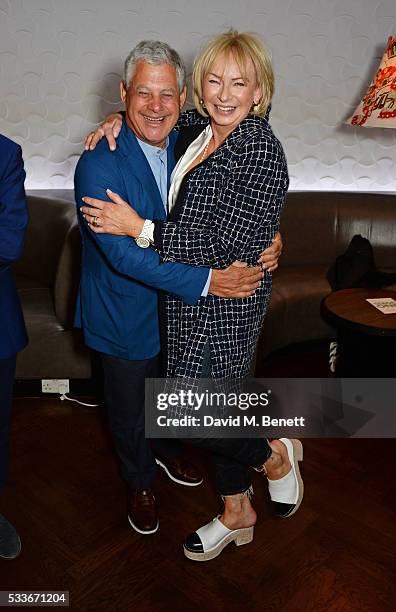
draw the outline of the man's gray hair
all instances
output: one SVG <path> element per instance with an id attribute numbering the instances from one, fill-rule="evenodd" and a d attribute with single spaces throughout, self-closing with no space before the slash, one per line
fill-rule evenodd
<path id="1" fill-rule="evenodd" d="M 143 62 L 153 65 L 167 64 L 174 67 L 176 71 L 177 79 L 180 93 L 184 87 L 186 80 L 186 70 L 183 62 L 178 53 L 167 44 L 160 41 L 147 40 L 139 42 L 132 50 L 125 61 L 124 68 L 124 81 L 127 89 L 135 73 L 137 64 Z"/>

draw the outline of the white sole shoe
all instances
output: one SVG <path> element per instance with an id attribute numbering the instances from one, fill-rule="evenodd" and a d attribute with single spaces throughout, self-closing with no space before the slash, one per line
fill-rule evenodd
<path id="1" fill-rule="evenodd" d="M 155 528 L 151 530 L 147 530 L 145 531 L 138 528 L 133 522 L 129 515 L 128 516 L 128 521 L 132 528 L 138 533 L 142 535 L 149 535 L 153 534 L 157 532 L 159 528 L 159 521 L 157 521 L 157 524 Z"/>
<path id="2" fill-rule="evenodd" d="M 158 465 L 164 470 L 167 475 L 172 481 L 182 485 L 185 486 L 193 487 L 201 485 L 203 481 L 202 477 L 201 480 L 197 482 L 191 483 L 181 480 L 172 475 L 168 468 L 162 461 L 157 458 L 155 460 L 157 464 Z"/>

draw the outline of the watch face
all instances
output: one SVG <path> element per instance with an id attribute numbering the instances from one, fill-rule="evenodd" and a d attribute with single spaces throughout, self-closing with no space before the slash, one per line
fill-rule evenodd
<path id="1" fill-rule="evenodd" d="M 150 246 L 150 242 L 148 238 L 144 237 L 139 237 L 137 238 L 136 239 L 136 244 L 141 248 L 147 248 Z"/>

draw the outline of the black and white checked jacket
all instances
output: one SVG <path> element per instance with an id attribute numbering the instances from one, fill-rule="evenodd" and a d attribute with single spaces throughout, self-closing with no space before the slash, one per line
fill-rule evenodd
<path id="1" fill-rule="evenodd" d="M 176 202 L 167 222 L 156 223 L 155 244 L 164 261 L 174 260 L 194 265 L 223 269 L 237 259 L 255 265 L 261 251 L 270 244 L 279 226 L 279 220 L 289 182 L 286 162 L 282 146 L 273 133 L 266 118 L 249 116 L 242 121 L 213 154 L 184 177 Z M 270 296 L 272 282 L 271 273 L 266 273 L 261 286 L 250 298 L 228 299 L 209 295 L 200 299 L 197 305 L 192 306 L 173 296 L 166 296 L 167 354 L 167 377 L 199 378 L 201 372 L 205 343 L 210 342 L 212 378 L 239 378 L 247 376 Z M 185 124 L 202 123 L 202 116 L 189 112 L 181 116 Z M 200 131 L 195 127 L 194 134 L 186 144 L 185 149 Z M 180 128 L 183 141 L 183 129 L 187 132 L 192 128 Z"/>

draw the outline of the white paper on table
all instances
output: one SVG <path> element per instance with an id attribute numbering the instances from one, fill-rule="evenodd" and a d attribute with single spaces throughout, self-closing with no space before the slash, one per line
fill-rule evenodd
<path id="1" fill-rule="evenodd" d="M 373 298 L 371 299 L 366 299 L 366 301 L 373 305 L 373 306 L 379 310 L 384 314 L 396 314 L 396 300 L 392 298 Z"/>

